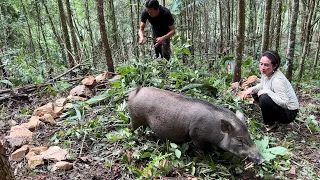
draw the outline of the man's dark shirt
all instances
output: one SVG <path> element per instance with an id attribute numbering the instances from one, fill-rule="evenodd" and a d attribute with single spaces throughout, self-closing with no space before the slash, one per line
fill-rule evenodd
<path id="1" fill-rule="evenodd" d="M 142 13 L 141 18 L 141 22 L 146 23 L 147 19 L 149 21 L 152 26 L 153 33 L 155 37 L 160 37 L 165 35 L 170 31 L 169 26 L 171 26 L 174 24 L 174 20 L 171 13 L 170 12 L 166 7 L 160 6 L 159 7 L 160 12 L 159 15 L 156 17 L 152 18 L 145 9 Z"/>

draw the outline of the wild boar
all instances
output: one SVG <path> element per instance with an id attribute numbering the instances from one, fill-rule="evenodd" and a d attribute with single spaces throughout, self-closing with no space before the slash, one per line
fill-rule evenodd
<path id="1" fill-rule="evenodd" d="M 130 93 L 128 99 L 128 107 L 130 119 L 129 128 L 132 132 L 141 126 L 149 126 L 160 139 L 167 139 L 173 142 L 182 143 L 192 141 L 198 149 L 204 149 L 205 144 L 209 144 L 217 146 L 238 156 L 244 158 L 246 157 L 254 163 L 260 164 L 264 161 L 262 157 L 251 139 L 246 126 L 237 116 L 235 113 L 225 108 L 220 107 L 209 102 L 198 99 L 188 98 L 172 92 L 152 87 L 139 87 L 131 92 Z"/>

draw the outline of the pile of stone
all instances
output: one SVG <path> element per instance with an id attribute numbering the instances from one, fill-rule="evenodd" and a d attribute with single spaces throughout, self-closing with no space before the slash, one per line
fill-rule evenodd
<path id="1" fill-rule="evenodd" d="M 242 97 L 244 92 L 250 87 L 254 86 L 258 83 L 258 79 L 259 80 L 257 76 L 253 75 L 251 76 L 250 76 L 244 81 L 242 82 L 244 83 L 238 82 L 232 83 L 230 89 L 233 92 L 239 97 L 241 98 Z M 253 101 L 253 98 L 249 98 L 250 101 Z"/>
<path id="2" fill-rule="evenodd" d="M 9 135 L 5 137 L 5 139 L 13 149 L 17 149 L 12 153 L 11 157 L 11 161 L 20 161 L 25 158 L 28 162 L 28 166 L 32 169 L 40 165 L 44 164 L 44 160 L 52 160 L 58 162 L 53 166 L 52 171 L 60 169 L 65 170 L 69 170 L 73 168 L 73 164 L 66 161 L 68 154 L 67 149 L 62 149 L 58 146 L 44 147 L 36 147 L 32 145 L 27 145 L 32 141 L 33 137 L 33 133 L 37 128 L 45 123 L 56 124 L 56 118 L 60 116 L 65 111 L 72 107 L 71 100 L 85 101 L 94 96 L 94 89 L 96 85 L 101 84 L 106 82 L 110 79 L 120 79 L 121 76 L 106 72 L 106 73 L 101 74 L 96 77 L 90 76 L 82 80 L 82 84 L 75 87 L 71 90 L 67 98 L 61 98 L 57 99 L 54 103 L 50 102 L 45 105 L 38 108 L 33 112 L 32 116 L 27 123 L 22 123 L 22 124 L 11 127 Z"/>

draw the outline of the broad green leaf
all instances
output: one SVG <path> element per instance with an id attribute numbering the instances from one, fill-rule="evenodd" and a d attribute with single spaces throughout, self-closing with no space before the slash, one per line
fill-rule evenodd
<path id="1" fill-rule="evenodd" d="M 267 136 L 263 136 L 265 137 L 261 140 L 255 140 L 255 142 L 257 149 L 261 152 L 265 151 L 269 143 L 269 138 Z"/>
<path id="2" fill-rule="evenodd" d="M 276 146 L 278 147 L 275 147 L 267 149 L 267 151 L 275 155 L 281 155 L 281 156 L 285 155 L 288 151 L 288 149 L 280 146 Z"/>
<path id="3" fill-rule="evenodd" d="M 175 149 L 175 154 L 177 158 L 180 158 L 181 156 L 181 151 L 179 149 Z"/>
<path id="4" fill-rule="evenodd" d="M 277 156 L 268 152 L 261 152 L 262 157 L 263 155 L 264 160 L 268 162 L 276 157 Z"/>
<path id="5" fill-rule="evenodd" d="M 108 98 L 109 96 L 106 94 L 101 94 L 103 95 L 95 96 L 86 101 L 89 105 L 95 104 Z"/>
<path id="6" fill-rule="evenodd" d="M 175 143 L 170 143 L 170 146 L 175 149 L 178 147 Z"/>
<path id="7" fill-rule="evenodd" d="M 13 85 L 10 81 L 6 80 L 0 80 L 0 83 L 2 83 L 10 86 L 13 87 Z"/>

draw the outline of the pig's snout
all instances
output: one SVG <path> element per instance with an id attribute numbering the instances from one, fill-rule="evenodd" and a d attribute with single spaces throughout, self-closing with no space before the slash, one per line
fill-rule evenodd
<path id="1" fill-rule="evenodd" d="M 247 158 L 252 162 L 258 165 L 262 164 L 264 161 L 264 159 L 258 150 L 254 145 L 253 147 L 251 147 L 247 155 Z"/>
<path id="2" fill-rule="evenodd" d="M 259 155 L 260 156 L 250 157 L 249 156 L 249 160 L 254 163 L 258 165 L 262 164 L 264 161 L 263 157 Z"/>

